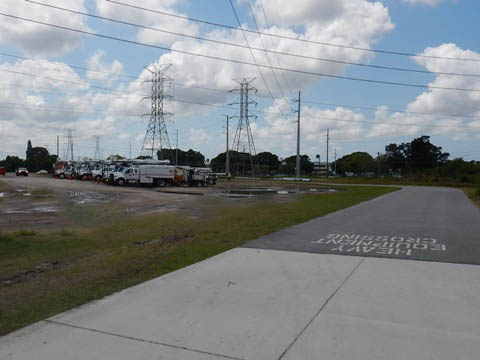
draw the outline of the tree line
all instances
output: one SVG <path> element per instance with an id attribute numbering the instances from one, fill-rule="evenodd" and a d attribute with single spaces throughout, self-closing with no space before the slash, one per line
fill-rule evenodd
<path id="1" fill-rule="evenodd" d="M 0 167 L 5 167 L 7 172 L 13 172 L 17 169 L 22 167 L 26 168 L 31 172 L 36 172 L 41 170 L 52 171 L 53 169 L 53 164 L 55 164 L 57 160 L 57 156 L 49 154 L 49 152 L 46 148 L 42 147 L 33 147 L 31 142 L 29 139 L 28 141 L 25 160 L 16 156 L 7 156 L 4 160 L 0 160 Z"/>
<path id="2" fill-rule="evenodd" d="M 409 142 L 400 144 L 392 143 L 385 147 L 385 153 L 379 153 L 375 158 L 366 152 L 354 152 L 336 160 L 334 165 L 329 168 L 329 175 L 350 176 L 362 176 L 405 177 L 435 181 L 440 180 L 456 181 L 466 183 L 480 183 L 480 162 L 468 161 L 458 158 L 451 160 L 449 153 L 443 152 L 442 148 L 431 143 L 429 136 L 421 136 Z M 229 152 L 230 162 L 230 172 L 235 176 L 251 176 L 294 175 L 296 171 L 296 156 L 293 155 L 283 159 L 271 152 L 261 152 L 251 157 L 249 153 L 233 151 Z M 201 152 L 191 149 L 185 151 L 180 149 L 163 149 L 157 153 L 158 159 L 168 159 L 173 164 L 197 167 L 210 166 L 214 172 L 226 172 L 226 151 L 209 160 Z M 8 156 L 0 162 L 0 166 L 5 167 L 10 173 L 20 167 L 26 167 L 29 171 L 34 172 L 41 170 L 52 170 L 57 159 L 57 155 L 50 155 L 47 149 L 42 147 L 33 147 L 29 139 L 27 146 L 26 159 L 22 159 L 16 156 Z M 301 175 L 310 176 L 314 175 L 314 164 L 308 155 L 301 155 Z"/>
<path id="3" fill-rule="evenodd" d="M 338 175 L 363 176 L 379 176 L 412 178 L 413 180 L 436 182 L 434 181 L 453 181 L 465 183 L 480 183 L 480 162 L 476 161 L 466 161 L 461 158 L 449 159 L 450 154 L 442 151 L 442 147 L 436 146 L 430 142 L 430 136 L 422 136 L 414 139 L 410 142 L 398 144 L 394 143 L 387 145 L 384 153 L 380 153 L 375 158 L 365 152 L 355 152 L 338 159 L 336 165 Z"/>

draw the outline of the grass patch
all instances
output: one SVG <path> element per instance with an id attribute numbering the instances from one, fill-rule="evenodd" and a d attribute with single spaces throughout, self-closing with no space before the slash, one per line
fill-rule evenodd
<path id="1" fill-rule="evenodd" d="M 479 207 L 480 207 L 480 186 L 476 188 L 462 188 L 462 189 L 472 201 L 475 204 Z"/>
<path id="2" fill-rule="evenodd" d="M 386 177 L 362 177 L 357 177 L 322 178 L 313 178 L 311 182 L 315 183 L 322 182 L 320 183 L 339 184 L 348 184 L 371 185 L 385 185 L 400 186 L 404 185 L 409 186 L 431 186 L 452 187 L 461 188 L 471 186 L 471 184 L 459 182 L 459 181 L 430 177 L 426 177 L 423 179 L 404 177 L 400 178 Z"/>
<path id="3" fill-rule="evenodd" d="M 349 187 L 343 191 L 326 194 L 311 194 L 297 196 L 294 201 L 278 203 L 272 200 L 245 200 L 240 207 L 237 202 L 216 199 L 214 208 L 208 208 L 208 215 L 197 218 L 188 217 L 183 213 L 165 213 L 139 217 L 121 217 L 117 214 L 105 222 L 83 230 L 67 230 L 29 233 L 21 232 L 0 234 L 0 335 L 4 334 L 37 321 L 74 307 L 205 259 L 277 230 L 371 199 L 395 190 L 387 187 Z M 75 213 L 70 215 L 76 217 L 81 215 Z"/>

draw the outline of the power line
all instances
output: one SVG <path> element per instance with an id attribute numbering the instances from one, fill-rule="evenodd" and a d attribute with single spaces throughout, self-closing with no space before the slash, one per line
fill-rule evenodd
<path id="1" fill-rule="evenodd" d="M 125 93 L 125 91 L 117 90 L 109 88 L 93 85 L 92 85 L 88 83 L 80 83 L 67 80 L 56 79 L 42 76 L 34 74 L 2 68 L 0 68 L 0 71 L 21 75 L 35 77 L 41 79 L 52 81 L 60 82 L 68 84 L 74 85 L 91 88 L 101 90 L 106 90 L 118 92 Z"/>
<path id="2" fill-rule="evenodd" d="M 11 109 L 11 106 L 3 106 L 3 104 L 7 104 L 12 105 L 14 109 L 21 109 L 41 111 L 63 112 L 83 114 L 96 114 L 111 115 L 134 116 L 141 116 L 141 113 L 118 112 L 112 111 L 86 111 L 76 110 L 72 108 L 63 108 L 54 106 L 38 105 L 31 105 L 23 103 L 5 102 L 0 102 L 0 108 L 7 108 Z"/>
<path id="3" fill-rule="evenodd" d="M 332 103 L 312 101 L 306 100 L 302 100 L 303 102 L 313 104 L 329 106 L 350 108 L 366 110 L 378 111 L 378 110 L 387 112 L 396 113 L 400 113 L 412 115 L 429 115 L 433 116 L 456 117 L 468 117 L 473 118 L 478 117 L 474 114 L 446 114 L 442 113 L 424 112 L 405 111 L 401 110 L 387 109 L 383 109 L 376 107 L 372 107 L 355 105 L 351 105 Z"/>
<path id="4" fill-rule="evenodd" d="M 399 51 L 393 51 L 377 49 L 373 49 L 328 43 L 282 35 L 272 34 L 267 34 L 265 33 L 247 29 L 243 29 L 243 31 L 256 34 L 267 35 L 278 38 L 283 39 L 325 46 L 337 47 L 354 50 L 386 54 L 402 56 L 449 60 L 467 61 L 480 62 L 480 59 L 463 58 L 453 57 L 446 57 L 429 55 L 417 54 Z M 232 26 L 185 16 L 142 7 L 113 0 L 106 0 L 106 1 L 127 7 L 159 14 L 205 24 L 213 26 L 221 27 L 233 30 L 242 31 L 242 29 Z"/>
<path id="5" fill-rule="evenodd" d="M 264 8 L 262 0 L 259 0 L 264 18 L 266 26 L 267 26 L 268 34 L 271 35 L 271 32 L 269 23 L 267 17 L 266 12 Z M 282 69 L 281 73 L 283 78 L 291 97 L 292 97 L 293 99 L 294 95 L 288 81 L 284 71 Z M 274 50 L 276 47 L 274 43 L 273 38 L 272 36 L 269 36 L 272 46 Z M 282 67 L 278 54 L 276 54 L 277 61 L 279 67 Z M 257 30 L 259 30 L 258 27 Z"/>
<path id="6" fill-rule="evenodd" d="M 403 68 L 397 67 L 376 65 L 331 59 L 327 59 L 314 56 L 305 55 L 266 49 L 261 38 L 262 33 L 258 31 L 256 32 L 260 37 L 262 44 L 262 48 L 253 47 L 249 45 L 245 33 L 242 33 L 246 41 L 247 46 L 220 40 L 170 31 L 143 25 L 83 12 L 66 8 L 30 0 L 24 0 L 30 3 L 58 10 L 94 18 L 102 20 L 121 24 L 148 30 L 160 32 L 183 37 L 236 47 L 249 49 L 255 62 L 255 58 L 253 54 L 253 50 L 258 51 L 265 52 L 267 56 L 267 60 L 271 68 L 271 63 L 268 56 L 268 53 L 306 59 L 340 64 L 387 70 L 427 74 L 472 77 L 480 77 L 480 74 L 469 74 L 445 72 L 435 72 L 426 70 Z M 247 31 L 247 29 L 243 28 L 237 14 L 232 2 L 231 2 L 239 25 L 238 29 Z M 257 29 L 259 29 L 251 6 L 253 19 Z"/>
<path id="7" fill-rule="evenodd" d="M 267 90 L 271 97 L 275 104 L 275 98 L 261 70 L 253 52 L 252 48 L 251 48 L 247 37 L 243 31 L 242 34 L 249 50 L 260 75 Z M 236 19 L 240 27 L 241 28 L 242 28 L 240 19 L 239 18 L 235 8 L 232 0 L 229 0 L 232 9 Z M 283 113 L 280 108 L 277 107 L 279 111 L 283 114 Z M 253 164 L 252 166 L 252 172 L 253 170 Z"/>
<path id="8" fill-rule="evenodd" d="M 271 72 L 273 76 L 277 86 L 283 98 L 285 98 L 286 97 L 280 84 L 276 75 L 275 71 L 271 68 L 272 64 L 271 62 L 267 51 L 261 35 L 259 35 L 259 39 L 260 39 L 263 50 L 264 50 L 267 61 L 271 69 Z M 254 22 L 256 29 L 259 30 L 259 26 L 258 26 L 254 12 L 250 0 L 248 0 L 248 4 L 250 9 L 252 18 Z"/>
<path id="9" fill-rule="evenodd" d="M 437 127 L 458 128 L 472 128 L 472 126 L 464 125 L 465 126 L 455 125 L 433 125 L 414 123 L 407 124 L 403 123 L 387 123 L 391 125 L 404 126 L 412 127 L 411 126 Z M 234 109 L 230 106 L 214 104 L 210 104 L 191 100 L 180 99 L 176 98 L 177 99 L 171 99 L 171 101 L 190 104 L 214 107 L 219 108 L 232 110 Z M 346 122 L 353 122 L 385 124 L 384 122 L 374 121 L 361 121 L 344 119 L 309 116 L 309 118 L 317 119 L 322 120 L 334 120 Z M 149 95 L 142 94 L 132 93 L 125 91 L 118 90 L 110 88 L 102 87 L 102 90 L 123 93 L 131 95 L 140 96 L 144 97 Z M 269 111 L 255 110 L 250 111 L 257 113 L 271 114 L 279 116 L 284 114 Z M 41 77 L 35 74 L 32 74 L 20 72 L 13 72 L 26 76 Z M 65 82 L 65 80 L 56 79 L 52 78 L 47 78 L 52 81 L 56 81 Z M 82 86 L 90 86 L 87 84 L 81 84 L 67 81 L 68 83 L 81 85 Z M 11 71 L 9 70 L 5 70 L 0 68 L 0 71 Z M 430 115 L 435 115 L 433 114 L 427 114 Z"/>
<path id="10" fill-rule="evenodd" d="M 77 69 L 85 71 L 97 73 L 105 75 L 112 75 L 120 77 L 130 78 L 137 79 L 137 77 L 129 75 L 120 74 L 102 71 L 97 70 L 93 70 L 83 67 L 75 65 L 57 62 L 53 63 L 46 59 L 25 57 L 17 55 L 0 52 L 0 56 L 10 57 L 19 59 L 23 60 L 40 61 L 59 66 L 67 66 L 71 68 Z"/>
<path id="11" fill-rule="evenodd" d="M 177 49 L 150 44 L 140 42 L 91 32 L 87 31 L 39 21 L 8 14 L 0 13 L 1 16 L 12 18 L 28 22 L 35 23 L 55 28 L 79 33 L 116 41 L 168 51 L 215 60 L 219 60 L 234 63 L 251 66 L 256 66 L 264 68 L 270 68 L 269 66 L 251 63 L 246 61 L 238 60 L 203 54 Z M 306 75 L 310 75 L 329 78 L 339 79 L 369 83 L 374 83 L 386 85 L 410 87 L 415 88 L 420 88 L 446 90 L 472 92 L 480 92 L 480 89 L 473 89 L 446 87 L 396 82 L 390 81 L 384 81 L 365 78 L 360 78 L 328 74 L 302 70 L 276 67 L 272 67 L 273 69 L 286 71 Z"/>
<path id="12" fill-rule="evenodd" d="M 392 113 L 399 113 L 415 115 L 426 115 L 450 117 L 475 117 L 475 114 L 451 114 L 428 112 L 421 112 L 407 111 L 396 109 L 380 109 L 377 107 L 371 107 L 359 105 L 343 104 L 325 102 L 321 102 L 309 100 L 301 100 L 305 103 L 337 107 L 341 107 L 375 111 L 379 110 Z M 229 94 L 232 93 L 228 90 L 184 84 L 180 83 L 175 83 L 175 86 L 178 86 L 187 88 L 198 89 Z M 41 61 L 50 62 L 46 59 L 30 58 L 18 56 L 12 54 L 0 53 L 0 55 L 8 56 L 22 59 L 26 59 L 36 61 Z M 13 85 L 9 83 L 3 83 L 12 87 L 26 88 L 31 89 L 31 86 L 22 86 L 17 84 Z M 77 66 L 66 63 L 49 63 L 54 65 L 63 66 L 67 65 L 73 68 Z M 270 96 L 259 93 L 255 94 L 258 97 L 270 98 Z M 139 78 L 132 75 L 121 75 L 123 76 L 135 79 Z M 115 73 L 102 72 L 103 74 L 116 75 Z M 143 81 L 135 81 L 135 80 L 130 83 L 143 83 Z M 51 90 L 48 88 L 37 87 L 34 89 L 45 89 Z M 63 80 L 56 79 L 56 81 L 61 81 Z"/>
<path id="13" fill-rule="evenodd" d="M 322 102 L 310 100 L 301 100 L 305 103 L 336 107 L 342 107 L 356 109 L 376 111 L 380 110 L 391 113 L 400 113 L 412 115 L 421 115 L 449 117 L 457 117 L 472 118 L 476 117 L 475 114 L 450 114 L 430 112 L 423 112 L 407 111 L 396 109 L 380 109 L 376 107 L 357 105 Z M 218 89 L 207 87 L 188 85 L 180 83 L 175 83 L 175 86 L 179 86 L 187 88 L 198 89 L 222 93 L 231 94 L 231 91 L 222 89 Z M 117 90 L 103 87 L 102 90 L 117 91 L 129 94 L 135 95 L 138 93 Z M 13 85 L 8 83 L 3 83 L 12 87 L 26 88 L 31 89 L 31 86 L 22 86 L 17 84 Z M 268 95 L 257 93 L 256 96 L 271 99 Z M 36 76 L 38 75 L 22 73 L 21 75 L 32 76 Z M 41 89 L 50 90 L 49 88 L 36 87 L 35 89 Z M 138 96 L 149 96 L 145 94 L 138 94 Z M 51 79 L 55 81 L 64 81 L 59 79 Z M 134 82 L 143 83 L 143 81 L 132 81 Z M 85 86 L 87 85 L 78 83 L 78 85 Z M 0 71 L 2 71 L 1 67 Z"/>

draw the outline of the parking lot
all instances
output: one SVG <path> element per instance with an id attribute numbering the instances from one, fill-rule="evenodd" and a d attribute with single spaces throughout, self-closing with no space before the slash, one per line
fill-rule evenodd
<path id="1" fill-rule="evenodd" d="M 179 189 L 173 194 L 165 193 L 163 189 L 137 188 L 130 187 L 122 188 L 86 181 L 61 180 L 46 176 L 31 175 L 27 177 L 17 177 L 13 174 L 8 174 L 0 179 L 7 187 L 3 192 L 3 199 L 0 209 L 0 230 L 14 230 L 20 228 L 43 228 L 72 226 L 65 214 L 67 210 L 87 208 L 94 206 L 108 211 L 113 209 L 134 215 L 173 210 L 185 209 L 187 204 L 195 201 L 197 197 L 187 194 L 180 194 L 183 189 Z M 189 193 L 198 192 L 197 188 L 189 189 Z M 194 209 L 194 205 L 187 208 Z"/>
<path id="2" fill-rule="evenodd" d="M 62 228 L 76 226 L 76 216 L 69 216 L 94 209 L 106 213 L 114 213 L 132 216 L 180 210 L 187 216 L 195 217 L 202 216 L 206 207 L 221 201 L 252 201 L 252 199 L 269 199 L 270 201 L 283 202 L 292 200 L 295 195 L 309 193 L 327 193 L 336 190 L 321 185 L 284 183 L 275 184 L 259 181 L 232 182 L 225 180 L 214 186 L 203 187 L 175 186 L 162 187 L 132 186 L 119 187 L 88 181 L 55 179 L 47 175 L 16 176 L 12 172 L 0 178 L 3 183 L 3 200 L 0 207 L 0 230 L 7 231 L 34 228 Z"/>

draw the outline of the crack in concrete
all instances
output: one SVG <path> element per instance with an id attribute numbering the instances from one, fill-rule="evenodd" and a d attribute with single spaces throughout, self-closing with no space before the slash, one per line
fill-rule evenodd
<path id="1" fill-rule="evenodd" d="M 283 359 L 284 357 L 290 349 L 298 340 L 307 329 L 320 314 L 330 301 L 338 292 L 360 266 L 366 258 L 364 256 L 345 278 L 335 290 L 327 299 L 320 308 L 300 332 L 288 346 L 282 353 L 278 359 L 279 360 Z"/>
<path id="2" fill-rule="evenodd" d="M 80 326 L 63 323 L 51 320 L 43 320 L 43 321 L 51 324 L 73 328 L 97 333 L 116 337 L 123 338 L 129 340 L 137 341 L 157 345 L 163 346 L 176 349 L 199 353 L 216 357 L 225 359 L 236 360 L 244 360 L 243 358 L 239 358 L 226 355 L 209 352 L 196 349 L 193 349 L 181 346 L 174 345 L 160 342 L 138 338 L 125 335 L 118 334 L 105 331 L 88 328 Z"/>

